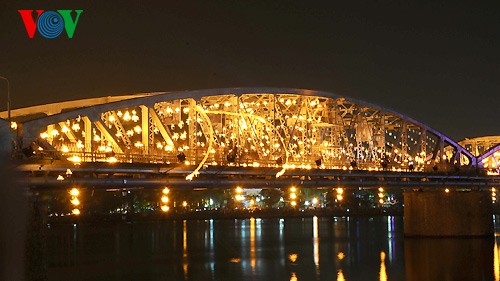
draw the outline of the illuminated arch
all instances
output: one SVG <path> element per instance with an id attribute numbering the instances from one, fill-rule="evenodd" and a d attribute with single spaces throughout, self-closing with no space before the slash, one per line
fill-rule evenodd
<path id="1" fill-rule="evenodd" d="M 476 157 L 462 146 L 443 134 L 416 120 L 380 106 L 327 92 L 298 89 L 278 88 L 229 88 L 219 89 L 152 93 L 118 97 L 109 102 L 99 100 L 83 102 L 77 101 L 47 105 L 46 108 L 61 107 L 61 112 L 30 108 L 13 111 L 13 118 L 22 125 L 22 136 L 25 146 L 36 142 L 47 149 L 57 148 L 57 152 L 70 155 L 79 152 L 87 155 L 96 151 L 95 142 L 105 143 L 106 149 L 116 155 L 140 153 L 148 161 L 175 161 L 177 154 L 182 152 L 188 161 L 198 162 L 206 153 L 204 143 L 214 141 L 213 157 L 205 157 L 209 163 L 253 165 L 288 164 L 307 168 L 319 166 L 334 168 L 354 166 L 361 168 L 423 169 L 437 166 L 476 165 Z M 124 118 L 117 113 L 134 112 L 136 132 L 130 132 L 130 127 L 126 128 Z M 78 150 L 68 152 L 65 142 L 79 146 Z M 154 142 L 159 139 L 157 146 L 168 150 L 159 154 Z M 69 126 L 78 123 L 79 129 L 76 133 Z M 207 113 L 206 119 L 198 117 Z M 183 112 L 174 112 L 174 107 Z M 130 137 L 124 136 L 129 131 Z"/>

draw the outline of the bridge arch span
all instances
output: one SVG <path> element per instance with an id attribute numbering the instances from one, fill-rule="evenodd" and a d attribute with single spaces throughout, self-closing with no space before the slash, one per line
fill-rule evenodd
<path id="1" fill-rule="evenodd" d="M 490 148 L 482 154 L 481 155 L 477 157 L 477 161 L 478 165 L 482 168 L 488 168 L 496 171 L 496 173 L 500 173 L 500 159 L 499 161 L 500 155 L 496 152 L 500 152 L 500 143 L 499 143 L 494 146 Z"/>
<path id="2" fill-rule="evenodd" d="M 412 118 L 373 104 L 327 92 L 299 89 L 277 88 L 229 88 L 221 89 L 150 93 L 131 98 L 127 97 L 77 108 L 78 101 L 73 102 L 71 107 L 56 114 L 42 111 L 43 115 L 22 116 L 22 110 L 12 116 L 19 122 L 24 147 L 33 146 L 34 156 L 39 156 L 40 151 L 53 151 L 63 159 L 78 158 L 82 161 L 121 161 L 174 162 L 185 161 L 207 165 L 245 165 L 290 166 L 306 168 L 326 167 L 332 168 L 397 169 L 423 170 L 433 168 L 445 169 L 467 165 L 476 165 L 476 157 L 450 138 L 428 126 Z"/>

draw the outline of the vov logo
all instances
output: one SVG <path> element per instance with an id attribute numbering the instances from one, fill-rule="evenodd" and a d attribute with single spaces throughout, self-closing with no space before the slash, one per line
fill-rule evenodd
<path id="1" fill-rule="evenodd" d="M 33 38 L 37 29 L 39 34 L 46 38 L 50 39 L 59 37 L 65 28 L 68 38 L 73 38 L 74 33 L 80 16 L 83 10 L 75 10 L 76 16 L 73 20 L 72 15 L 73 10 L 60 10 L 54 11 L 36 10 L 36 17 L 33 17 L 34 10 L 18 10 L 25 26 L 29 38 Z"/>

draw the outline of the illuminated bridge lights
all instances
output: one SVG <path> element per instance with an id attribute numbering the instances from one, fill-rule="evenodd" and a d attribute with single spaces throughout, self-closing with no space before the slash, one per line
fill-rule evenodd
<path id="1" fill-rule="evenodd" d="M 491 190 L 491 194 L 492 202 L 495 203 L 496 203 L 497 199 L 497 189 L 494 187 L 492 187 Z"/>
<path id="2" fill-rule="evenodd" d="M 297 201 L 299 200 L 298 196 L 299 190 L 295 186 L 291 186 L 289 190 L 289 196 L 290 204 L 292 207 L 296 207 L 298 205 Z"/>
<path id="3" fill-rule="evenodd" d="M 69 193 L 71 197 L 70 202 L 73 207 L 72 211 L 70 212 L 74 215 L 80 215 L 81 212 L 80 211 L 81 203 L 79 199 L 80 191 L 76 188 L 72 188 L 69 192 Z"/>
<path id="4" fill-rule="evenodd" d="M 340 187 L 335 189 L 336 193 L 336 197 L 335 197 L 338 202 L 341 202 L 344 198 L 344 189 Z"/>
<path id="5" fill-rule="evenodd" d="M 171 209 L 170 208 L 168 205 L 170 200 L 169 199 L 168 194 L 170 193 L 170 189 L 166 187 L 162 189 L 162 191 L 160 199 L 160 208 L 162 212 L 167 212 Z"/>
<path id="6" fill-rule="evenodd" d="M 385 197 L 384 188 L 380 187 L 378 189 L 378 203 L 380 204 L 384 204 L 385 202 L 386 197 L 385 199 Z"/>
<path id="7" fill-rule="evenodd" d="M 92 108 L 79 108 L 81 100 L 66 105 L 63 113 L 56 115 L 48 109 L 41 111 L 47 116 L 23 123 L 17 122 L 24 143 L 38 146 L 33 148 L 34 154 L 25 157 L 60 157 L 76 163 L 85 162 L 162 163 L 197 163 L 185 180 L 195 180 L 204 166 L 277 167 L 276 177 L 285 176 L 288 170 L 336 169 L 378 171 L 382 169 L 393 171 L 427 171 L 439 163 L 441 172 L 445 166 L 475 164 L 476 159 L 470 152 L 442 134 L 410 118 L 374 105 L 325 92 L 291 89 L 265 89 L 239 88 L 175 93 L 162 93 L 140 94 L 138 98 L 124 97 L 116 98 L 114 103 L 96 102 Z"/>
<path id="8" fill-rule="evenodd" d="M 243 190 L 240 186 L 237 186 L 234 191 L 235 191 L 235 195 L 234 197 L 237 202 L 241 202 L 244 201 L 245 197 L 243 194 L 242 196 Z"/>

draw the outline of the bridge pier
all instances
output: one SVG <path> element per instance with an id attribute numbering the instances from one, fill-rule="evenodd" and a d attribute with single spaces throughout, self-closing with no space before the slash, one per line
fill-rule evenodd
<path id="1" fill-rule="evenodd" d="M 404 193 L 404 232 L 405 236 L 423 237 L 466 237 L 493 236 L 493 225 L 490 194 L 486 191 L 452 191 L 446 192 L 442 191 L 438 192 L 434 191 L 410 191 Z"/>

